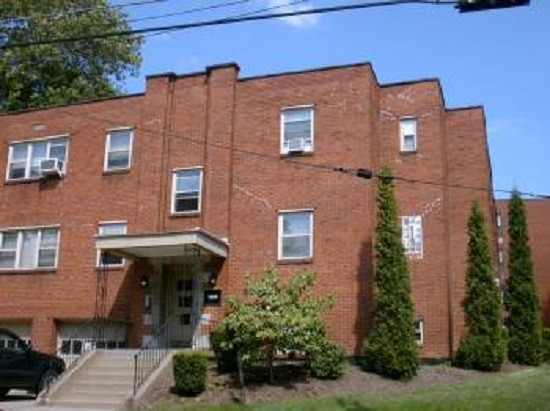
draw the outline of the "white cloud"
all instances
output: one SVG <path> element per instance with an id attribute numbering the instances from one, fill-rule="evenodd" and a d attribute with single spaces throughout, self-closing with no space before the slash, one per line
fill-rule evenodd
<path id="1" fill-rule="evenodd" d="M 200 66 L 201 62 L 200 58 L 199 57 L 195 55 L 190 55 L 192 56 L 188 56 L 182 57 L 177 60 L 176 69 L 177 72 L 185 72 L 191 70 L 196 69 Z"/>
<path id="2" fill-rule="evenodd" d="M 268 0 L 268 6 L 277 9 L 273 9 L 273 13 L 282 13 L 302 11 L 313 9 L 310 5 L 302 4 L 292 4 L 296 1 L 288 0 Z M 310 27 L 315 25 L 319 22 L 320 16 L 311 14 L 307 15 L 308 14 L 291 17 L 285 17 L 280 19 L 285 22 L 296 27 Z"/>

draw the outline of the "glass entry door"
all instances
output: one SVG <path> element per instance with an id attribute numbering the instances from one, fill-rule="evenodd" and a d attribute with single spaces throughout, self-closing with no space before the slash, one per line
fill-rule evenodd
<path id="1" fill-rule="evenodd" d="M 197 322 L 197 316 L 200 311 L 200 283 L 191 266 L 187 265 L 175 265 L 170 267 L 166 280 L 165 317 L 168 321 L 165 335 L 170 347 L 178 348 L 191 346 L 193 335 Z"/>

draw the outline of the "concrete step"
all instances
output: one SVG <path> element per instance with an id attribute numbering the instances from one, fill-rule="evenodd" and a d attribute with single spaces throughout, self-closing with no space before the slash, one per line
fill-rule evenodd
<path id="1" fill-rule="evenodd" d="M 103 396 L 115 395 L 124 394 L 129 395 L 133 390 L 133 382 L 129 383 L 93 384 L 84 383 L 74 381 L 76 382 L 70 382 L 63 391 L 65 395 L 85 393 L 102 397 Z"/>
<path id="2" fill-rule="evenodd" d="M 123 408 L 123 404 L 122 401 L 113 401 L 106 399 L 95 399 L 91 401 L 85 399 L 71 398 L 66 398 L 62 399 L 56 400 L 46 404 L 50 407 L 53 406 L 66 408 L 72 410 L 80 409 L 84 410 L 87 409 L 118 410 Z"/>
<path id="3" fill-rule="evenodd" d="M 121 378 L 133 378 L 134 373 L 133 369 L 108 368 L 94 368 L 89 369 L 80 375 L 85 376 L 96 378 L 113 377 L 117 376 Z"/>

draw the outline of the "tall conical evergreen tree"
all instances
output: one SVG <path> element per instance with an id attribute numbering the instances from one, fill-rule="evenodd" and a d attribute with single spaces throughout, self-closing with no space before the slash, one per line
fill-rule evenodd
<path id="1" fill-rule="evenodd" d="M 411 297 L 411 288 L 407 264 L 401 238 L 401 229 L 398 219 L 397 203 L 394 194 L 393 179 L 380 177 L 378 184 L 376 240 L 375 244 L 376 258 L 375 277 L 377 288 L 371 331 L 363 346 L 363 365 L 366 370 L 375 372 L 383 376 L 395 379 L 409 379 L 416 375 L 419 364 L 414 332 L 414 309 Z M 391 176 L 391 170 L 385 166 L 381 171 L 382 176 Z"/>
<path id="2" fill-rule="evenodd" d="M 528 229 L 525 206 L 518 192 L 514 190 L 508 208 L 509 255 L 507 289 L 505 295 L 505 304 L 509 315 L 506 321 L 509 333 L 508 348 L 508 357 L 511 362 L 528 365 L 539 365 L 542 360 L 542 329 L 539 302 L 533 272 L 533 266 L 529 244 Z"/>
<path id="3" fill-rule="evenodd" d="M 499 370 L 504 359 L 505 350 L 501 324 L 501 305 L 499 291 L 494 279 L 488 238 L 483 214 L 478 201 L 473 201 L 468 224 L 469 241 L 468 246 L 468 264 L 466 276 L 466 296 L 464 302 L 465 317 L 467 328 L 467 333 L 461 341 L 454 359 L 454 364 L 461 367 L 489 371 L 495 371 Z"/>

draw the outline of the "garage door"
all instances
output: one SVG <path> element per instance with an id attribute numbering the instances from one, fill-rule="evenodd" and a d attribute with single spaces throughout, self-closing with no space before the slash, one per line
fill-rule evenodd
<path id="1" fill-rule="evenodd" d="M 19 336 L 23 340 L 28 344 L 32 343 L 31 342 L 31 322 L 0 322 L 0 328 L 5 328 L 11 331 Z M 0 338 L 0 348 L 3 348 L 7 346 L 8 342 Z"/>

